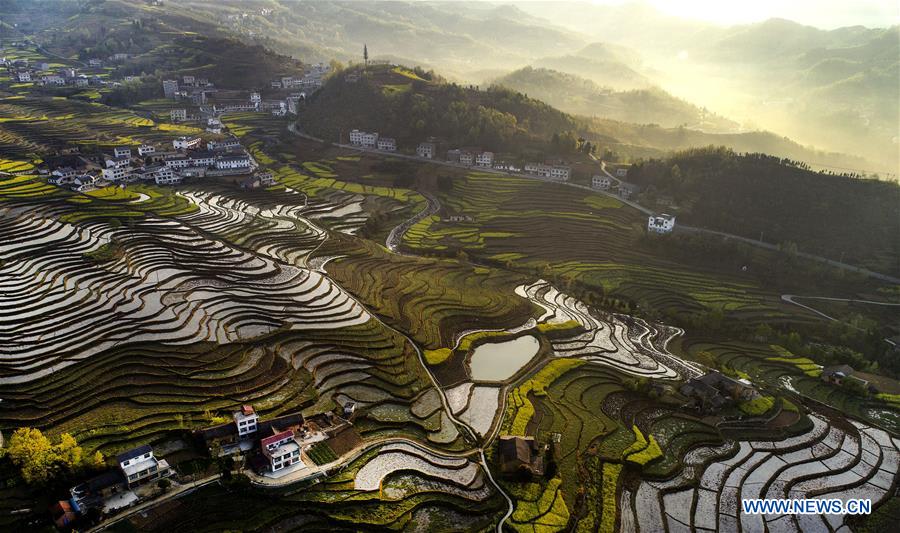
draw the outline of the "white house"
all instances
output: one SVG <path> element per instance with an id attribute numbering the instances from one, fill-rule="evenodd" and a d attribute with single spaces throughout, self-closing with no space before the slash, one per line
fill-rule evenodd
<path id="1" fill-rule="evenodd" d="M 396 151 L 396 142 L 394 138 L 382 137 L 377 139 L 377 146 L 378 150 L 392 152 Z"/>
<path id="2" fill-rule="evenodd" d="M 66 84 L 65 80 L 62 76 L 56 75 L 47 75 L 41 77 L 41 84 L 46 85 L 54 85 L 61 86 Z"/>
<path id="3" fill-rule="evenodd" d="M 77 177 L 72 180 L 71 185 L 73 190 L 80 192 L 84 192 L 92 189 L 97 181 L 96 176 L 90 175 L 82 175 Z"/>
<path id="4" fill-rule="evenodd" d="M 598 189 L 604 190 L 608 190 L 611 186 L 611 180 L 609 176 L 603 175 L 596 175 L 592 177 L 592 187 Z"/>
<path id="5" fill-rule="evenodd" d="M 119 157 L 115 157 L 107 156 L 105 159 L 105 166 L 108 168 L 118 168 L 127 166 L 130 164 L 131 160 L 129 156 Z"/>
<path id="6" fill-rule="evenodd" d="M 243 438 L 257 431 L 258 418 L 259 418 L 254 409 L 251 405 L 243 405 L 240 410 L 233 413 L 233 417 L 238 431 L 239 438 Z"/>
<path id="7" fill-rule="evenodd" d="M 350 133 L 350 144 L 370 148 L 376 147 L 379 135 L 377 132 L 373 133 L 369 133 L 354 129 Z"/>
<path id="8" fill-rule="evenodd" d="M 144 481 L 156 479 L 167 476 L 171 473 L 168 463 L 164 460 L 157 460 L 154 455 L 152 448 L 148 445 L 144 445 L 118 455 L 116 459 L 129 487 L 136 485 Z"/>
<path id="9" fill-rule="evenodd" d="M 153 145 L 142 144 L 138 149 L 139 156 L 144 156 L 152 154 L 156 151 Z"/>
<path id="10" fill-rule="evenodd" d="M 245 155 L 223 156 L 218 157 L 215 161 L 215 165 L 217 169 L 222 170 L 249 169 L 252 163 L 249 155 L 243 154 Z"/>
<path id="11" fill-rule="evenodd" d="M 186 150 L 195 148 L 199 146 L 201 142 L 201 138 L 197 137 L 192 138 L 188 137 L 179 137 L 173 141 L 173 145 L 176 150 Z"/>
<path id="12" fill-rule="evenodd" d="M 79 76 L 75 78 L 74 78 L 73 82 L 76 87 L 84 87 L 88 86 L 90 82 L 89 81 L 87 77 L 83 76 Z"/>
<path id="13" fill-rule="evenodd" d="M 494 153 L 485 151 L 487 152 L 480 152 L 475 155 L 475 165 L 477 166 L 490 168 L 493 165 Z"/>
<path id="14" fill-rule="evenodd" d="M 616 171 L 616 177 L 621 178 L 625 178 L 627 177 L 628 169 L 626 168 L 618 168 Z"/>
<path id="15" fill-rule="evenodd" d="M 118 182 L 127 180 L 130 176 L 133 170 L 130 166 L 114 166 L 103 169 L 102 174 L 104 178 L 108 181 Z"/>
<path id="16" fill-rule="evenodd" d="M 556 181 L 567 181 L 570 176 L 570 167 L 559 165 L 548 165 L 536 163 L 529 163 L 524 166 L 525 173 L 538 176 Z"/>
<path id="17" fill-rule="evenodd" d="M 183 77 L 183 81 L 184 85 L 192 86 L 195 85 L 196 80 L 195 76 L 189 75 L 184 75 Z"/>
<path id="18" fill-rule="evenodd" d="M 163 168 L 154 173 L 154 182 L 158 185 L 174 185 L 182 183 L 182 177 L 177 174 L 169 168 Z"/>
<path id="19" fill-rule="evenodd" d="M 132 154 L 131 153 L 131 148 L 127 146 L 119 146 L 113 148 L 113 153 L 116 158 L 126 157 L 130 158 Z"/>
<path id="20" fill-rule="evenodd" d="M 668 234 L 672 232 L 675 226 L 675 215 L 662 214 L 660 215 L 652 216 L 648 217 L 648 231 L 660 234 Z"/>
<path id="21" fill-rule="evenodd" d="M 429 142 L 424 142 L 419 144 L 416 150 L 417 156 L 422 158 L 433 159 L 435 152 L 435 143 Z"/>
<path id="22" fill-rule="evenodd" d="M 16 73 L 16 81 L 21 83 L 22 82 L 28 82 L 32 81 L 31 74 L 29 71 L 20 71 Z"/>
<path id="23" fill-rule="evenodd" d="M 567 181 L 570 177 L 571 168 L 564 166 L 555 165 L 550 167 L 550 177 L 552 180 L 563 181 Z"/>
<path id="24" fill-rule="evenodd" d="M 214 151 L 226 151 L 242 147 L 241 146 L 240 142 L 236 137 L 232 137 L 219 141 L 207 141 L 207 150 Z"/>
<path id="25" fill-rule="evenodd" d="M 77 176 L 77 171 L 71 167 L 59 167 L 52 172 L 51 176 L 48 180 L 50 183 L 60 185 L 58 184 L 69 183 Z"/>
<path id="26" fill-rule="evenodd" d="M 102 60 L 96 58 L 88 59 L 88 63 L 90 67 L 94 67 L 97 68 L 102 67 Z"/>
<path id="27" fill-rule="evenodd" d="M 180 108 L 182 109 L 172 109 L 170 112 L 170 117 L 173 122 L 178 122 L 187 120 L 187 114 L 186 109 Z"/>
<path id="28" fill-rule="evenodd" d="M 300 462 L 300 447 L 295 440 L 293 432 L 289 430 L 275 434 L 260 441 L 262 453 L 269 461 L 271 471 L 275 472 L 293 464 Z"/>
<path id="29" fill-rule="evenodd" d="M 254 104 L 258 107 L 262 100 L 259 92 L 251 92 L 250 97 L 250 103 Z"/>
<path id="30" fill-rule="evenodd" d="M 475 156 L 473 153 L 466 151 L 461 151 L 459 155 L 459 163 L 466 166 L 470 166 L 474 164 Z"/>

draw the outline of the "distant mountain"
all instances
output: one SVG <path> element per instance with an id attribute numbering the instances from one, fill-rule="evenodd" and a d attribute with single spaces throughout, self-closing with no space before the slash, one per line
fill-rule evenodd
<path id="1" fill-rule="evenodd" d="M 298 2 L 287 0 L 190 0 L 179 3 L 179 8 L 203 15 L 232 32 L 256 39 L 281 51 L 294 53 L 318 51 L 320 55 L 305 56 L 313 60 L 339 59 L 361 61 L 363 45 L 367 46 L 372 58 L 405 57 L 419 64 L 434 65 L 452 77 L 465 78 L 470 71 L 494 68 L 509 68 L 509 64 L 524 64 L 540 56 L 560 54 L 583 47 L 587 42 L 582 36 L 531 16 L 514 6 L 477 2 L 358 2 L 354 1 Z"/>
<path id="2" fill-rule="evenodd" d="M 736 131 L 738 124 L 675 97 L 658 88 L 624 91 L 615 91 L 580 77 L 548 69 L 526 67 L 497 79 L 495 83 L 533 96 L 569 113 L 607 118 L 634 123 L 653 123 L 668 127 L 682 126 L 709 131 Z"/>

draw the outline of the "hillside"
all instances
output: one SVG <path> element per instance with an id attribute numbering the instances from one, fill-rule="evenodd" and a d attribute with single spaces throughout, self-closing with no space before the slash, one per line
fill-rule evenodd
<path id="1" fill-rule="evenodd" d="M 54 2 L 60 9 L 49 10 L 46 16 L 44 3 L 20 3 L 4 13 L 7 19 L 32 32 L 35 41 L 51 52 L 83 62 L 91 58 L 107 60 L 116 53 L 129 54 L 129 60 L 121 64 L 107 63 L 110 77 L 118 78 L 128 75 L 144 75 L 145 88 L 129 86 L 129 92 L 147 97 L 160 91 L 159 77 L 169 74 L 190 74 L 207 78 L 214 84 L 239 89 L 262 89 L 273 79 L 282 75 L 292 75 L 302 72 L 303 64 L 298 60 L 277 53 L 256 43 L 243 41 L 209 21 L 179 10 L 115 0 L 101 2 L 80 2 L 72 1 Z"/>
<path id="2" fill-rule="evenodd" d="M 399 145 L 413 146 L 430 136 L 436 136 L 453 145 L 459 146 L 472 145 L 500 151 L 520 151 L 532 149 L 543 150 L 553 134 L 576 129 L 576 120 L 542 102 L 504 88 L 493 88 L 483 91 L 447 83 L 422 71 L 415 72 L 399 67 L 376 65 L 365 71 L 361 68 L 348 69 L 332 77 L 319 92 L 315 93 L 301 113 L 298 122 L 308 131 L 326 139 L 337 139 L 353 128 L 376 131 L 387 136 L 396 137 Z"/>
<path id="3" fill-rule="evenodd" d="M 685 223 L 755 238 L 762 233 L 767 242 L 796 244 L 800 250 L 862 265 L 893 275 L 900 275 L 900 220 L 897 216 L 897 207 L 900 203 L 900 184 L 814 173 L 795 163 L 759 154 L 740 156 L 729 150 L 708 148 L 679 152 L 668 158 L 637 162 L 629 171 L 628 179 L 647 189 L 646 198 L 669 196 L 680 207 L 679 220 Z"/>
<path id="4" fill-rule="evenodd" d="M 361 67 L 353 67 L 334 77 L 312 97 L 299 117 L 299 124 L 309 132 L 326 139 L 336 140 L 353 128 L 375 131 L 398 139 L 398 143 L 410 148 L 430 136 L 435 136 L 455 146 L 476 145 L 487 149 L 523 155 L 544 155 L 553 150 L 549 143 L 553 135 L 567 132 L 574 138 L 582 137 L 602 149 L 598 154 L 610 150 L 620 158 L 661 157 L 670 151 L 712 145 L 723 145 L 740 152 L 761 152 L 781 157 L 837 166 L 865 166 L 865 160 L 841 154 L 818 151 L 768 132 L 726 133 L 710 133 L 683 127 L 663 127 L 651 124 L 645 125 L 603 118 L 587 118 L 567 114 L 528 94 L 500 87 L 483 90 L 451 84 L 432 74 L 386 65 L 369 66 L 368 73 L 353 81 L 362 71 Z"/>
<path id="5" fill-rule="evenodd" d="M 578 115 L 593 116 L 635 123 L 654 123 L 666 127 L 682 126 L 707 131 L 732 131 L 738 129 L 738 124 L 675 97 L 658 88 L 624 91 L 614 91 L 583 78 L 549 69 L 526 67 L 499 78 L 494 83 L 522 92 L 546 102 L 564 111 Z"/>

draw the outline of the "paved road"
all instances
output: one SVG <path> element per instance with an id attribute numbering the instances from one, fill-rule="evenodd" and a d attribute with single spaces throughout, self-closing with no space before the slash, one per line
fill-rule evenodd
<path id="1" fill-rule="evenodd" d="M 221 474 L 216 474 L 178 487 L 165 494 L 132 507 L 104 521 L 100 524 L 88 530 L 87 533 L 93 533 L 102 531 L 117 523 L 134 515 L 151 509 L 163 503 L 189 494 L 200 488 L 215 482 L 221 478 Z"/>
<path id="2" fill-rule="evenodd" d="M 832 301 L 854 303 L 860 303 L 869 305 L 892 306 L 900 306 L 900 303 L 874 301 L 868 300 L 850 299 L 816 296 L 801 296 L 789 294 L 784 294 L 780 297 L 784 301 L 808 310 L 830 321 L 842 322 L 857 330 L 863 331 L 863 329 L 840 320 L 814 308 L 796 301 L 797 298 L 827 301 Z M 897 345 L 894 341 L 888 338 L 882 339 L 893 346 Z"/>
<path id="3" fill-rule="evenodd" d="M 462 165 L 445 161 L 424 159 L 417 156 L 397 153 L 389 153 L 347 144 L 329 143 L 335 146 L 384 157 L 393 157 L 443 166 L 473 170 L 507 176 L 531 179 L 555 184 L 561 186 L 567 186 L 605 195 L 616 199 L 650 216 L 656 212 L 631 200 L 622 198 L 608 191 L 599 190 L 588 186 L 567 182 L 559 182 L 525 174 L 511 173 L 494 169 L 475 167 L 466 167 Z M 900 284 L 900 278 L 880 273 L 824 257 L 804 252 L 797 252 L 797 256 L 827 264 L 833 267 L 853 272 L 885 282 Z M 774 244 L 715 230 L 678 224 L 676 228 L 676 232 L 701 233 L 736 240 L 754 246 L 775 251 L 779 250 L 778 246 Z M 300 137 L 319 142 L 327 143 L 327 141 L 298 131 L 295 124 L 291 123 L 288 128 L 292 133 Z M 620 181 L 606 170 L 605 162 L 593 158 L 601 163 L 601 170 L 613 180 Z"/>
<path id="4" fill-rule="evenodd" d="M 441 206 L 439 200 L 429 193 L 419 191 L 419 193 L 427 199 L 427 204 L 423 210 L 392 229 L 386 240 L 386 246 L 391 252 L 396 252 L 402 240 L 405 233 L 414 225 L 422 220 L 435 214 L 440 210 Z"/>

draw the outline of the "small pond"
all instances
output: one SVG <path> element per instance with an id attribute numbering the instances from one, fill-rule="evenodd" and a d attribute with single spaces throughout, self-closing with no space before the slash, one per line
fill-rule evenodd
<path id="1" fill-rule="evenodd" d="M 470 362 L 470 373 L 473 380 L 494 381 L 503 381 L 514 375 L 521 367 L 527 363 L 537 354 L 540 345 L 538 339 L 530 334 L 511 340 L 502 342 L 486 343 L 477 346 L 473 351 Z"/>

